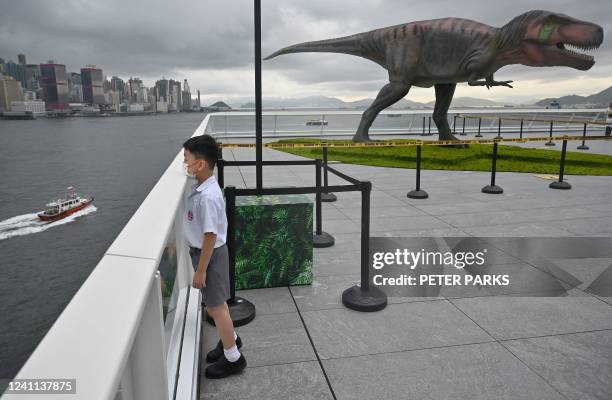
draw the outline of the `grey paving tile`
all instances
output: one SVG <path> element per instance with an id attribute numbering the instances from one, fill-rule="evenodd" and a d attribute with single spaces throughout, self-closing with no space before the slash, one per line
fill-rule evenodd
<path id="1" fill-rule="evenodd" d="M 243 341 L 242 352 L 247 360 L 248 366 L 258 366 L 317 360 L 298 314 L 291 313 L 259 315 L 250 323 L 235 329 Z M 219 338 L 216 328 L 205 322 L 203 331 L 204 341 L 203 356 L 215 346 Z"/>
<path id="2" fill-rule="evenodd" d="M 390 304 L 383 310 L 372 313 L 363 313 L 347 309 L 338 309 L 307 311 L 302 313 L 314 343 L 321 358 L 333 358 L 442 346 L 482 342 L 493 339 L 444 299 L 435 301 Z"/>
<path id="3" fill-rule="evenodd" d="M 301 362 L 290 364 L 258 367 L 254 368 L 247 367 L 242 374 L 230 378 L 214 380 L 202 379 L 200 399 L 219 399 L 284 400 L 289 399 L 302 400 L 333 399 L 318 362 Z"/>
<path id="4" fill-rule="evenodd" d="M 258 315 L 274 314 L 290 312 L 295 312 L 297 311 L 288 288 L 286 287 L 276 287 L 272 288 L 268 288 L 243 290 L 236 291 L 236 296 L 240 296 L 253 303 L 256 307 L 256 314 Z"/>
<path id="5" fill-rule="evenodd" d="M 568 399 L 585 400 L 606 400 L 612 398 L 612 331 L 604 331 L 562 335 L 507 341 L 501 343 L 560 392 Z"/>
<path id="6" fill-rule="evenodd" d="M 339 399 L 357 398 L 394 400 L 419 399 L 443 400 L 468 399 L 478 400 L 505 399 L 509 400 L 560 399 L 561 395 L 496 342 L 443 348 L 402 352 L 328 360 L 324 360 L 323 364 L 336 394 Z"/>
<path id="7" fill-rule="evenodd" d="M 449 300 L 454 304 L 485 330 L 498 339 L 511 339 L 579 332 L 604 329 L 612 329 L 612 307 L 596 298 L 571 291 L 568 297 L 520 297 L 504 296 L 455 299 Z"/>
<path id="8" fill-rule="evenodd" d="M 400 231 L 404 229 L 407 229 L 411 231 L 417 229 L 430 229 L 453 228 L 453 226 L 433 216 L 427 215 L 417 216 L 405 217 L 401 216 L 391 217 L 385 217 L 371 218 L 370 223 L 370 230 L 372 236 L 380 232 Z"/>
<path id="9" fill-rule="evenodd" d="M 527 223 L 509 224 L 485 226 L 465 227 L 461 229 L 471 235 L 479 237 L 494 236 L 506 237 L 510 236 L 517 237 L 527 237 L 572 236 L 575 234 L 565 227 L 561 221 L 548 221 L 550 222 Z"/>

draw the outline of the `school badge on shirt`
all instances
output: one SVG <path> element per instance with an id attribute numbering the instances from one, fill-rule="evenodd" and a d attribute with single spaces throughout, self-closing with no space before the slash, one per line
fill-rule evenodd
<path id="1" fill-rule="evenodd" d="M 193 214 L 191 210 L 188 210 L 187 217 L 189 221 L 192 221 L 193 219 Z"/>

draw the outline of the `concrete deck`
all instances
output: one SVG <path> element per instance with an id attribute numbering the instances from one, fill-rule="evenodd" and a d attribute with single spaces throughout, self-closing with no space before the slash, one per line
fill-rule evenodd
<path id="1" fill-rule="evenodd" d="M 323 204 L 323 230 L 336 237 L 334 247 L 314 250 L 314 283 L 310 286 L 248 290 L 236 293 L 257 305 L 257 318 L 237 331 L 245 341 L 242 350 L 249 365 L 243 374 L 221 380 L 201 380 L 201 399 L 461 399 L 612 399 L 612 298 L 591 296 L 579 287 L 570 290 L 568 297 L 444 296 L 433 298 L 389 298 L 389 306 L 376 313 L 359 313 L 341 305 L 341 292 L 359 281 L 360 193 L 338 193 L 338 202 Z M 490 181 L 489 172 L 422 171 L 422 187 L 431 197 L 425 200 L 408 199 L 405 194 L 414 188 L 414 170 L 335 164 L 338 169 L 350 175 L 373 183 L 371 202 L 371 236 L 612 236 L 612 177 L 566 176 L 573 188 L 568 191 L 548 189 L 548 181 L 530 174 L 498 173 L 497 182 L 505 191 L 500 195 L 485 195 L 479 190 Z M 264 167 L 264 186 L 314 185 L 314 166 Z M 226 185 L 254 187 L 255 167 L 226 168 Z M 255 160 L 253 149 L 225 149 L 225 159 Z M 215 328 L 204 324 L 203 355 L 219 340 Z M 263 149 L 265 160 L 302 158 L 273 150 Z M 346 183 L 330 174 L 330 184 Z M 594 261 L 611 264 L 612 259 Z"/>

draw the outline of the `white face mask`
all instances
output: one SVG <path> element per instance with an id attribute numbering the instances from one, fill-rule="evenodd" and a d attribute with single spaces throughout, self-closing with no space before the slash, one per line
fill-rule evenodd
<path id="1" fill-rule="evenodd" d="M 189 173 L 188 168 L 188 164 L 184 162 L 183 165 L 184 172 L 187 177 L 190 178 L 194 178 L 196 177 L 195 174 L 193 174 Z"/>

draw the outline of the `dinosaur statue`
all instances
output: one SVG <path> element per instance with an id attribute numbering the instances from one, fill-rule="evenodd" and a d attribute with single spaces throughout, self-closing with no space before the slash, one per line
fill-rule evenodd
<path id="1" fill-rule="evenodd" d="M 512 64 L 520 64 L 537 67 L 550 66 L 565 66 L 580 70 L 589 70 L 595 62 L 592 56 L 576 52 L 566 47 L 572 47 L 584 50 L 599 47 L 603 40 L 603 29 L 599 25 L 579 20 L 563 14 L 539 10 L 532 10 L 516 17 L 501 28 L 493 27 L 473 20 L 458 18 L 448 18 L 411 22 L 329 40 L 307 42 L 286 47 L 268 56 L 264 60 L 285 54 L 304 52 L 333 52 L 359 56 L 375 62 L 388 70 L 389 82 L 381 89 L 376 98 L 363 114 L 353 141 L 369 141 L 369 129 L 374 120 L 381 111 L 406 96 L 411 86 L 424 87 L 434 86 L 436 98 L 433 117 L 438 129 L 440 140 L 458 140 L 451 132 L 447 119 L 447 112 L 450 105 L 458 82 L 467 82 L 471 86 L 502 86 L 511 87 L 511 81 L 495 81 L 493 75 L 501 67 Z"/>

